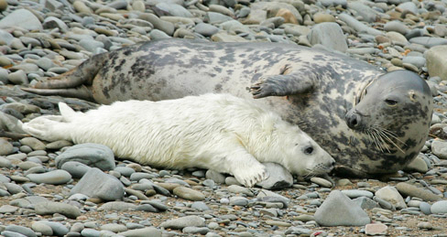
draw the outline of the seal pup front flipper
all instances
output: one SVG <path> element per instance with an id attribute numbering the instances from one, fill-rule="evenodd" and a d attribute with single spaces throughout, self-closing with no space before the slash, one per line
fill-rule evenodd
<path id="1" fill-rule="evenodd" d="M 92 93 L 87 87 L 91 85 L 98 72 L 102 68 L 108 57 L 108 53 L 101 53 L 103 54 L 98 54 L 86 60 L 77 67 L 65 73 L 55 77 L 50 78 L 49 80 L 36 83 L 33 88 L 22 88 L 22 90 L 41 95 L 55 95 L 67 97 L 71 97 L 93 101 L 94 101 Z"/>
<path id="2" fill-rule="evenodd" d="M 270 96 L 283 96 L 300 94 L 308 92 L 313 88 L 316 82 L 316 77 L 314 73 L 302 71 L 298 71 L 285 75 L 282 74 L 278 75 L 273 75 L 265 76 L 261 77 L 260 81 L 252 85 L 249 89 L 255 99 L 262 98 Z"/>

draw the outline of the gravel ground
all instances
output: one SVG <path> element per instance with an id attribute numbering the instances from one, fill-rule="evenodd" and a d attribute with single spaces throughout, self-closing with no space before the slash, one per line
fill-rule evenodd
<path id="1" fill-rule="evenodd" d="M 38 236 L 42 235 L 73 236 L 172 236 L 180 235 L 235 236 L 362 236 L 366 235 L 401 236 L 447 236 L 447 160 L 446 86 L 447 74 L 447 1 L 407 1 L 395 0 L 361 1 L 332 0 L 314 1 L 288 0 L 270 2 L 241 0 L 211 1 L 184 0 L 161 1 L 152 0 L 82 1 L 28 1 L 0 0 L 0 199 L 0 231 L 2 236 Z M 154 169 L 111 157 L 108 161 L 113 167 L 104 172 L 76 163 L 63 169 L 56 168 L 56 158 L 73 144 L 64 142 L 48 143 L 24 136 L 10 123 L 17 120 L 26 121 L 43 114 L 57 114 L 56 103 L 62 101 L 79 110 L 86 110 L 98 106 L 90 102 L 54 96 L 44 97 L 23 92 L 19 88 L 70 70 L 92 55 L 116 49 L 137 42 L 171 37 L 192 39 L 199 38 L 215 41 L 264 41 L 297 44 L 339 52 L 388 70 L 407 69 L 419 73 L 430 85 L 435 103 L 435 109 L 429 138 L 419 157 L 403 171 L 391 176 L 372 179 L 348 179 L 333 177 L 334 187 L 325 179 L 295 180 L 292 188 L 271 191 L 258 187 L 250 189 L 239 186 L 233 179 L 214 172 L 194 169 L 183 171 Z M 98 187 L 96 182 L 113 182 L 110 187 L 91 191 L 110 200 L 69 193 L 72 189 L 79 188 L 81 181 L 76 172 L 86 173 L 93 177 L 84 187 Z M 372 224 L 354 224 L 366 216 Z M 335 226 L 326 226 L 321 222 L 327 217 Z M 348 226 L 339 226 L 339 220 L 350 220 Z M 98 151 L 100 147 L 92 147 L 91 156 Z M 346 190 L 344 195 L 338 195 L 337 190 Z"/>

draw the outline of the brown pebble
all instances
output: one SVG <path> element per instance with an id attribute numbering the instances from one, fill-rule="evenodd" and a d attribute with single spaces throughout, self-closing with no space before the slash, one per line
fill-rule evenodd
<path id="1" fill-rule="evenodd" d="M 329 14 L 321 13 L 315 13 L 317 14 L 313 15 L 314 22 L 318 24 L 318 23 L 327 22 L 335 22 L 335 17 Z"/>
<path id="2" fill-rule="evenodd" d="M 427 190 L 422 189 L 410 184 L 401 182 L 396 185 L 397 190 L 402 194 L 406 196 L 408 196 L 417 197 L 422 199 L 425 201 L 437 201 L 442 199 L 438 196 L 434 194 Z"/>
<path id="3" fill-rule="evenodd" d="M 368 235 L 383 235 L 387 233 L 387 231 L 388 227 L 385 225 L 381 223 L 374 223 L 372 224 L 367 224 L 365 227 L 365 233 Z"/>
<path id="4" fill-rule="evenodd" d="M 0 11 L 5 11 L 8 7 L 8 2 L 5 0 L 0 0 Z"/>
<path id="5" fill-rule="evenodd" d="M 281 8 L 281 10 L 280 8 L 276 14 L 276 17 L 281 17 L 285 19 L 284 23 L 298 24 L 298 21 L 294 14 L 290 11 L 290 10 Z"/>

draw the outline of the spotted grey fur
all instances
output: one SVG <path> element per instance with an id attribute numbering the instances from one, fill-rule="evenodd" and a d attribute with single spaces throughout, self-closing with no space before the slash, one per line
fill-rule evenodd
<path id="1" fill-rule="evenodd" d="M 258 100 L 268 105 L 285 119 L 298 125 L 313 138 L 336 159 L 338 173 L 362 176 L 394 172 L 402 168 L 415 158 L 425 142 L 432 114 L 432 100 L 428 86 L 419 76 L 408 71 L 401 71 L 386 73 L 366 63 L 343 56 L 294 45 L 271 43 L 211 43 L 199 41 L 173 40 L 165 40 L 140 43 L 111 52 L 97 55 L 86 61 L 74 70 L 62 75 L 63 80 L 52 80 L 36 85 L 37 89 L 27 89 L 33 92 L 43 94 L 55 94 L 80 97 L 105 104 L 120 100 L 139 99 L 159 100 L 180 98 L 189 95 L 226 92 L 237 96 L 263 98 Z M 389 100 L 398 101 L 391 106 Z"/>

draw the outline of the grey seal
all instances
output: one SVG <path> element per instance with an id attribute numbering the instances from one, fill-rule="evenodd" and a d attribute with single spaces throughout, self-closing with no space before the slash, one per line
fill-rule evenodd
<path id="1" fill-rule="evenodd" d="M 250 187 L 268 177 L 268 172 L 262 163 L 273 162 L 281 165 L 295 175 L 306 176 L 328 174 L 336 161 L 312 139 L 298 127 L 282 120 L 279 115 L 250 99 L 245 99 L 226 94 L 206 94 L 199 96 L 189 96 L 179 99 L 154 102 L 145 100 L 131 100 L 123 102 L 115 102 L 111 105 L 103 105 L 94 110 L 90 110 L 85 113 L 76 112 L 62 102 L 58 103 L 61 115 L 50 115 L 38 117 L 21 126 L 29 134 L 48 141 L 67 140 L 77 143 L 97 143 L 109 146 L 118 157 L 131 159 L 140 163 L 158 167 L 182 169 L 190 167 L 199 167 L 232 174 L 241 184 Z"/>
<path id="2" fill-rule="evenodd" d="M 433 103 L 429 88 L 425 81 L 416 74 L 409 71 L 396 71 L 387 73 L 369 64 L 341 55 L 290 44 L 268 43 L 217 43 L 183 40 L 163 40 L 140 43 L 114 51 L 94 56 L 75 69 L 61 76 L 60 80 L 50 80 L 37 84 L 35 88 L 29 88 L 28 91 L 41 94 L 71 96 L 93 100 L 99 103 L 108 104 L 118 100 L 139 99 L 160 100 L 180 98 L 190 95 L 198 95 L 211 92 L 218 93 L 228 93 L 245 98 L 256 97 L 288 121 L 299 126 L 324 148 L 337 161 L 336 172 L 343 175 L 367 176 L 396 172 L 404 167 L 415 158 L 425 143 L 432 115 Z"/>

